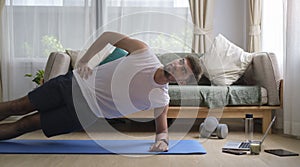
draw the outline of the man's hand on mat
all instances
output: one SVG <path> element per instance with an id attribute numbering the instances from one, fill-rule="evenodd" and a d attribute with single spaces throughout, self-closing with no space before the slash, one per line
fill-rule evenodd
<path id="1" fill-rule="evenodd" d="M 88 63 L 86 63 L 79 61 L 76 68 L 77 68 L 77 71 L 81 78 L 83 78 L 88 79 L 88 78 L 92 73 L 93 72 L 92 69 L 89 68 L 87 64 Z"/>
<path id="2" fill-rule="evenodd" d="M 151 146 L 149 151 L 152 152 L 167 152 L 168 150 L 168 145 L 165 141 L 161 140 L 157 141 Z"/>

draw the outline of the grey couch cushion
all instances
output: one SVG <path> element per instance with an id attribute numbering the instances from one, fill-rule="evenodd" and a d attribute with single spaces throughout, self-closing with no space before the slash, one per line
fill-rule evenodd
<path id="1" fill-rule="evenodd" d="M 232 106 L 241 105 L 263 105 L 265 98 L 262 97 L 262 92 L 264 92 L 262 88 L 258 86 L 185 86 L 169 85 L 170 105 L 173 106 L 201 106 L 205 107 L 214 108 L 227 106 L 234 105 Z"/>

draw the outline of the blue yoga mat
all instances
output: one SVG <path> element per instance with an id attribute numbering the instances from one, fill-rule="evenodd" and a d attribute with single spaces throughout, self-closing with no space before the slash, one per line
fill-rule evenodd
<path id="1" fill-rule="evenodd" d="M 153 142 L 152 140 L 99 140 L 95 141 L 91 140 L 9 140 L 5 141 L 0 141 L 0 154 L 174 154 L 178 155 L 195 154 L 204 154 L 207 152 L 203 147 L 198 141 L 194 140 L 171 140 L 169 146 L 169 151 L 157 153 L 149 152 L 149 148 Z"/>

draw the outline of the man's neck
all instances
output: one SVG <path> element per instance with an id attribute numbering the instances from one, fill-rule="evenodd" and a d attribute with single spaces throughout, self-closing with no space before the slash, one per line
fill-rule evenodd
<path id="1" fill-rule="evenodd" d="M 154 81 L 158 84 L 162 85 L 168 83 L 169 82 L 167 78 L 166 78 L 164 74 L 164 70 L 162 68 L 158 68 L 155 73 L 154 76 Z"/>

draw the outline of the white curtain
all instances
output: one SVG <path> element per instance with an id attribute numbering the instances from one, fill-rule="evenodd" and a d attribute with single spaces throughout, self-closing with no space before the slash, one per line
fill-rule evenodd
<path id="1" fill-rule="evenodd" d="M 45 0 L 41 1 L 35 0 L 7 0 L 4 9 L 2 19 L 3 36 L 2 53 L 1 70 L 3 89 L 3 94 L 4 100 L 14 99 L 25 95 L 36 86 L 31 80 L 33 79 L 24 77 L 24 74 L 28 73 L 35 74 L 37 70 L 44 69 L 49 53 L 55 51 L 63 51 L 66 49 L 81 49 L 87 40 L 96 29 L 95 8 L 95 1 L 87 0 Z"/>
<path id="2" fill-rule="evenodd" d="M 2 33 L 3 35 L 2 26 L 2 17 L 3 9 L 5 4 L 5 0 L 1 0 L 0 3 L 0 51 L 3 50 L 3 46 L 2 35 L 3 37 Z M 1 66 L 2 58 L 3 56 L 1 52 L 0 53 L 0 102 L 4 100 L 3 99 L 2 92 L 3 92 L 2 83 Z"/>
<path id="3" fill-rule="evenodd" d="M 249 14 L 250 18 L 249 35 L 249 43 L 248 48 L 249 52 L 256 52 L 261 51 L 261 22 L 262 4 L 262 0 L 249 0 Z"/>
<path id="4" fill-rule="evenodd" d="M 213 28 L 214 16 L 215 0 L 189 0 L 191 13 L 193 22 L 194 24 L 193 47 L 193 52 L 198 53 L 205 53 L 209 48 L 212 42 L 213 38 Z"/>
<path id="5" fill-rule="evenodd" d="M 285 9 L 286 15 L 286 31 L 285 35 L 286 39 L 285 48 L 284 71 L 284 129 L 284 133 L 300 137 L 300 111 L 299 113 L 300 105 L 299 101 L 300 97 L 300 87 L 299 89 L 300 81 L 300 77 L 299 73 L 300 69 L 300 13 L 300 0 L 285 0 L 286 10 Z"/>
<path id="6" fill-rule="evenodd" d="M 281 73 L 283 73 L 283 50 L 284 46 L 283 41 L 284 24 L 283 26 L 284 20 L 284 13 L 283 0 L 263 0 L 262 3 L 262 34 L 261 33 L 262 39 L 262 51 L 271 52 L 275 53 L 276 56 L 278 61 Z"/>
<path id="7" fill-rule="evenodd" d="M 188 1 L 178 0 L 106 0 L 106 9 L 105 14 L 107 17 L 105 18 L 106 22 L 99 30 L 100 32 L 106 30 L 117 31 L 144 41 L 154 49 L 156 53 L 175 52 L 190 52 L 191 49 L 193 26 L 189 9 Z"/>

